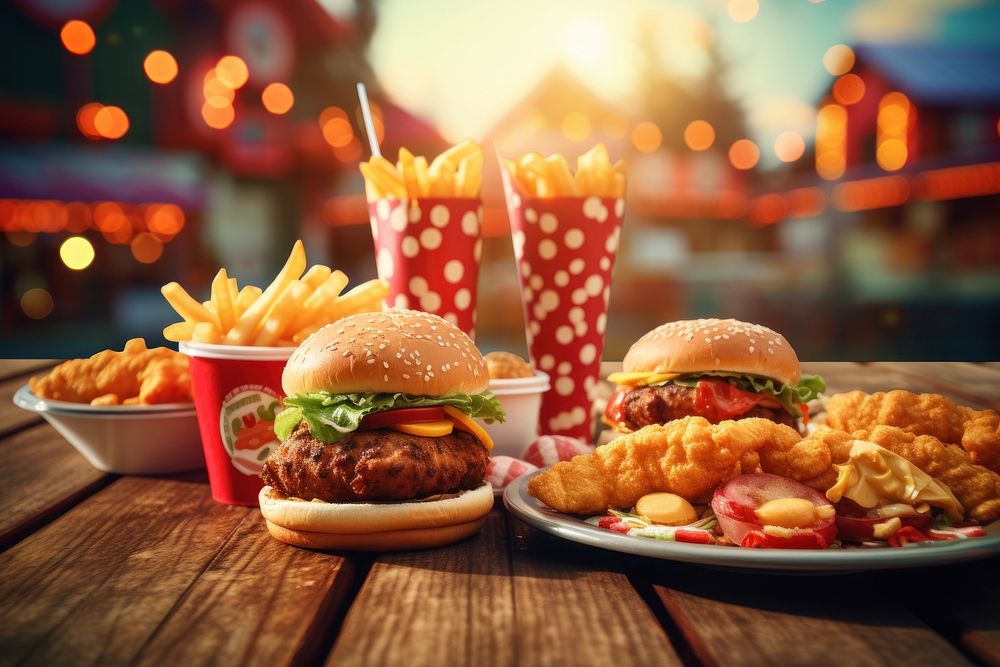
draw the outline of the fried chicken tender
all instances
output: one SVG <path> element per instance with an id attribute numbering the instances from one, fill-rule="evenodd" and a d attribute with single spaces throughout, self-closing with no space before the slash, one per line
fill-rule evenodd
<path id="1" fill-rule="evenodd" d="M 529 493 L 557 511 L 575 514 L 597 514 L 612 508 L 631 508 L 641 496 L 654 491 L 671 492 L 693 501 L 712 491 L 718 484 L 738 471 L 745 454 L 770 446 L 785 452 L 793 450 L 802 437 L 793 429 L 766 419 L 751 418 L 712 425 L 703 417 L 691 416 L 665 424 L 647 426 L 633 433 L 622 436 L 590 453 L 559 463 L 529 481 Z M 787 460 L 773 453 L 773 460 L 788 466 Z"/>
<path id="2" fill-rule="evenodd" d="M 955 404 L 950 398 L 936 394 L 918 394 L 902 390 L 869 394 L 862 391 L 855 391 L 831 396 L 826 407 L 826 425 L 847 432 L 871 429 L 878 425 L 893 426 L 915 435 L 929 435 L 944 443 L 960 445 L 970 456 L 973 462 L 1000 474 L 1000 416 L 993 410 L 976 410 Z"/>
<path id="3" fill-rule="evenodd" d="M 192 401 L 187 357 L 165 347 L 148 349 L 142 339 L 132 339 L 126 343 L 123 351 L 104 350 L 86 359 L 70 360 L 55 367 L 48 375 L 30 378 L 29 387 L 37 397 L 95 405 L 154 404 Z"/>

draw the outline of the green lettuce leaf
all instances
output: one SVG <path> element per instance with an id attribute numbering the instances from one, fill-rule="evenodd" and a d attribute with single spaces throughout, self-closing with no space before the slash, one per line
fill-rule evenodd
<path id="1" fill-rule="evenodd" d="M 815 398 L 827 388 L 821 376 L 812 374 L 803 374 L 798 385 L 785 385 L 769 378 L 735 373 L 722 372 L 714 373 L 709 372 L 681 376 L 670 381 L 683 386 L 694 387 L 702 377 L 722 377 L 744 391 L 764 394 L 774 397 L 788 412 L 797 417 L 802 416 L 799 404 L 807 402 Z"/>
<path id="2" fill-rule="evenodd" d="M 282 440 L 286 439 L 301 422 L 306 422 L 313 437 L 325 443 L 336 443 L 357 429 L 365 415 L 396 409 L 450 405 L 475 418 L 481 418 L 488 422 L 504 421 L 504 412 L 496 398 L 489 391 L 474 395 L 455 393 L 437 397 L 392 393 L 368 394 L 364 393 L 336 394 L 328 392 L 312 392 L 297 394 L 284 399 L 285 410 L 277 415 L 274 426 L 275 434 Z"/>

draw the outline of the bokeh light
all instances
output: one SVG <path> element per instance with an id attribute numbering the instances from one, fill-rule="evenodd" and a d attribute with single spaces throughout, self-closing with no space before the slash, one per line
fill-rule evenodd
<path id="1" fill-rule="evenodd" d="M 345 118 L 335 117 L 328 120 L 322 127 L 323 136 L 326 142 L 331 146 L 335 148 L 341 148 L 347 146 L 354 138 L 354 133 L 351 125 Z"/>
<path id="2" fill-rule="evenodd" d="M 181 231 L 185 224 L 185 214 L 181 208 L 173 204 L 153 204 L 146 209 L 145 218 L 146 228 L 160 240 L 165 241 L 169 240 Z"/>
<path id="3" fill-rule="evenodd" d="M 741 170 L 748 170 L 753 168 L 758 163 L 760 155 L 759 149 L 755 143 L 748 139 L 740 139 L 733 143 L 728 151 L 729 159 L 734 168 Z"/>
<path id="4" fill-rule="evenodd" d="M 823 63 L 824 67 L 828 73 L 834 76 L 839 76 L 847 73 L 853 68 L 856 58 L 853 50 L 848 46 L 844 44 L 837 44 L 828 48 L 823 57 Z"/>
<path id="5" fill-rule="evenodd" d="M 839 103 L 845 105 L 853 105 L 860 101 L 864 96 L 866 88 L 863 79 L 856 74 L 848 73 L 838 78 L 834 84 L 833 89 L 833 97 Z"/>
<path id="6" fill-rule="evenodd" d="M 758 0 L 729 0 L 727 7 L 728 14 L 733 21 L 737 23 L 746 23 L 753 19 L 757 14 L 759 10 L 759 4 Z"/>
<path id="7" fill-rule="evenodd" d="M 560 126 L 563 133 L 569 140 L 578 142 L 587 139 L 590 135 L 592 131 L 591 123 L 587 116 L 580 112 L 574 111 L 565 115 L 561 122 Z"/>
<path id="8" fill-rule="evenodd" d="M 94 259 L 95 255 L 94 249 L 90 241 L 83 237 L 79 236 L 71 236 L 62 243 L 59 250 L 60 258 L 67 267 L 74 270 L 82 270 L 90 266 Z"/>
<path id="9" fill-rule="evenodd" d="M 703 120 L 695 120 L 687 125 L 684 131 L 684 139 L 685 143 L 691 150 L 698 151 L 704 151 L 711 147 L 715 139 L 715 131 L 711 124 Z"/>
<path id="10" fill-rule="evenodd" d="M 816 147 L 816 170 L 819 175 L 826 180 L 836 180 L 842 176 L 846 168 L 847 113 L 845 107 L 837 104 L 828 104 L 821 108 L 817 116 Z"/>
<path id="11" fill-rule="evenodd" d="M 95 33 L 89 24 L 81 20 L 69 20 L 62 28 L 60 32 L 60 38 L 65 48 L 72 53 L 79 55 L 84 55 L 92 51 L 96 43 Z"/>
<path id="12" fill-rule="evenodd" d="M 163 250 L 163 244 L 157 237 L 150 233 L 146 232 L 142 232 L 133 237 L 130 243 L 130 249 L 133 256 L 138 262 L 146 264 L 151 264 L 155 262 L 162 256 Z"/>
<path id="13" fill-rule="evenodd" d="M 223 108 L 231 105 L 235 97 L 235 91 L 217 75 L 216 70 L 209 70 L 205 77 L 203 87 L 203 94 L 207 103 L 217 108 Z"/>
<path id="14" fill-rule="evenodd" d="M 43 288 L 36 287 L 27 290 L 22 295 L 20 301 L 21 309 L 27 317 L 37 320 L 43 319 L 48 316 L 52 312 L 54 305 L 52 297 L 48 291 Z"/>
<path id="15" fill-rule="evenodd" d="M 631 140 L 636 149 L 644 153 L 651 153 L 655 151 L 660 147 L 663 138 L 662 133 L 658 126 L 651 122 L 647 121 L 642 121 L 635 126 L 631 133 Z"/>
<path id="16" fill-rule="evenodd" d="M 805 143 L 803 138 L 798 132 L 792 131 L 784 131 L 776 139 L 774 145 L 774 151 L 779 160 L 786 162 L 793 162 L 799 159 L 804 154 L 805 148 Z"/>
<path id="17" fill-rule="evenodd" d="M 102 103 L 92 102 L 82 106 L 77 113 L 76 119 L 78 128 L 83 135 L 90 139 L 98 139 L 102 138 L 96 127 L 95 118 L 97 114 L 103 107 Z"/>
<path id="18" fill-rule="evenodd" d="M 167 84 L 173 81 L 176 77 L 178 73 L 178 65 L 173 55 L 164 50 L 154 50 L 147 55 L 143 64 L 144 70 L 148 78 L 153 82 L 159 84 Z"/>
<path id="19" fill-rule="evenodd" d="M 906 164 L 908 157 L 908 148 L 907 144 L 911 110 L 910 100 L 903 94 L 899 92 L 891 92 L 881 97 L 877 118 L 876 149 L 876 160 L 880 167 L 887 171 L 895 171 L 900 169 Z"/>
<path id="20" fill-rule="evenodd" d="M 228 105 L 221 107 L 214 106 L 210 101 L 206 101 L 201 110 L 202 118 L 208 126 L 214 129 L 224 129 L 233 123 L 235 116 L 235 112 L 232 106 Z"/>
<path id="21" fill-rule="evenodd" d="M 114 106 L 104 106 L 95 113 L 94 118 L 94 126 L 98 134 L 105 139 L 116 140 L 120 138 L 126 134 L 129 128 L 129 120 L 127 115 L 120 107 Z"/>
<path id="22" fill-rule="evenodd" d="M 249 74 L 248 68 L 244 60 L 234 55 L 228 55 L 222 57 L 218 62 L 215 68 L 215 72 L 218 78 L 227 86 L 232 89 L 239 89 L 247 82 Z"/>
<path id="23" fill-rule="evenodd" d="M 279 115 L 287 113 L 294 105 L 294 96 L 290 88 L 285 84 L 278 82 L 274 82 L 267 85 L 264 89 L 261 95 L 262 102 L 266 110 L 274 114 Z"/>

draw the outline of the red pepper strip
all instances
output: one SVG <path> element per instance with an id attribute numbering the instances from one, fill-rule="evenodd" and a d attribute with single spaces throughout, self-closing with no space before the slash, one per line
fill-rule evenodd
<path id="1" fill-rule="evenodd" d="M 714 540 L 713 536 L 707 531 L 703 530 L 685 529 L 678 529 L 674 534 L 675 541 L 680 542 L 700 544 L 712 544 Z"/>
<path id="2" fill-rule="evenodd" d="M 808 427 L 809 421 L 809 411 L 807 403 L 800 403 L 799 406 L 802 416 L 803 428 Z"/>
<path id="3" fill-rule="evenodd" d="M 888 542 L 890 546 L 896 547 L 900 547 L 908 543 L 926 542 L 929 538 L 913 526 L 903 526 L 899 531 L 889 538 Z"/>
<path id="4" fill-rule="evenodd" d="M 612 515 L 608 515 L 601 518 L 598 523 L 599 527 L 623 534 L 627 534 L 632 527 L 626 522 Z"/>
<path id="5" fill-rule="evenodd" d="M 702 379 L 697 384 L 694 403 L 694 409 L 697 414 L 714 423 L 734 418 L 747 412 L 766 397 L 760 394 L 744 391 L 725 381 L 714 379 Z"/>
<path id="6" fill-rule="evenodd" d="M 965 527 L 957 527 L 952 529 L 968 537 L 982 537 L 987 535 L 985 529 L 980 526 L 969 526 Z"/>
<path id="7" fill-rule="evenodd" d="M 929 539 L 937 541 L 950 541 L 959 539 L 958 535 L 952 532 L 944 532 L 932 529 L 925 532 L 926 535 Z"/>

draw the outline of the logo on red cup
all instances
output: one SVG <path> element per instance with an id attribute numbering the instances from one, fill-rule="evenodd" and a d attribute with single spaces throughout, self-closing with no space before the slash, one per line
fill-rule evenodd
<path id="1" fill-rule="evenodd" d="M 281 401 L 279 395 L 269 387 L 257 384 L 249 384 L 236 387 L 225 395 L 220 412 L 220 434 L 225 448 L 235 469 L 248 476 L 258 476 L 262 470 L 264 462 L 279 442 L 273 431 L 273 426 L 276 413 L 281 409 Z"/>

